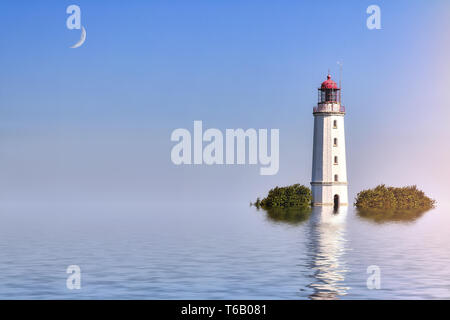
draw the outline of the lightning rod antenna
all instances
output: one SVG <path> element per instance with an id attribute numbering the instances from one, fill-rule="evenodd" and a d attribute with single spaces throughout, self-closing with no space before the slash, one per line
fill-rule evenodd
<path id="1" fill-rule="evenodd" d="M 343 67 L 343 63 L 342 61 L 338 61 L 337 63 L 339 66 L 339 88 L 341 92 L 341 105 L 342 103 L 342 79 Z"/>

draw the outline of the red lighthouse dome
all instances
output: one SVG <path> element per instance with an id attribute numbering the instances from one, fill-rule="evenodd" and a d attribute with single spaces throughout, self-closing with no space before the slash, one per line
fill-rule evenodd
<path id="1" fill-rule="evenodd" d="M 337 83 L 332 80 L 331 79 L 331 75 L 328 75 L 327 78 L 327 80 L 322 83 L 321 88 L 322 89 L 338 89 Z"/>

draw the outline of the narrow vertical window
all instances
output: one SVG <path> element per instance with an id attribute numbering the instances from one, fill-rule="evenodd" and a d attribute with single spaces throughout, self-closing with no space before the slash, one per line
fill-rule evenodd
<path id="1" fill-rule="evenodd" d="M 334 138 L 334 147 L 337 147 L 338 145 L 338 139 L 336 138 Z"/>
<path id="2" fill-rule="evenodd" d="M 335 175 L 334 177 L 334 181 L 336 182 L 340 181 L 338 179 L 338 175 Z"/>
<path id="3" fill-rule="evenodd" d="M 334 164 L 338 164 L 338 158 L 336 155 L 334 158 Z"/>
<path id="4" fill-rule="evenodd" d="M 334 120 L 333 123 L 333 128 L 336 129 L 337 129 L 337 120 Z"/>

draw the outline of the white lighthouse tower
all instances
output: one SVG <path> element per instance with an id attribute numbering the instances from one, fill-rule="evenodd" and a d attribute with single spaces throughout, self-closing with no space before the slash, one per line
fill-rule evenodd
<path id="1" fill-rule="evenodd" d="M 346 164 L 345 139 L 344 122 L 345 109 L 341 104 L 341 90 L 333 80 L 329 74 L 326 81 L 324 81 L 319 89 L 318 105 L 313 109 L 314 121 L 313 156 L 311 188 L 314 206 L 333 206 L 335 207 L 348 205 L 348 194 Z"/>

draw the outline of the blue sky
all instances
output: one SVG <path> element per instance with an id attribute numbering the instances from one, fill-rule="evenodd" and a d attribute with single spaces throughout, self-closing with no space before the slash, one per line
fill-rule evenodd
<path id="1" fill-rule="evenodd" d="M 315 101 L 315 90 L 329 69 L 337 73 L 337 59 L 345 62 L 345 82 L 347 91 L 365 77 L 365 84 L 381 85 L 380 80 L 387 84 L 395 79 L 392 74 L 403 65 L 409 65 L 413 57 L 401 57 L 405 51 L 413 52 L 412 38 L 423 25 L 430 11 L 438 9 L 438 3 L 411 5 L 411 1 L 381 2 L 383 31 L 369 31 L 366 27 L 366 9 L 370 1 L 347 1 L 344 5 L 335 1 L 316 2 L 312 1 L 226 1 L 131 1 L 126 6 L 120 1 L 77 1 L 82 11 L 82 24 L 86 27 L 88 40 L 80 50 L 67 50 L 79 37 L 79 31 L 65 29 L 66 8 L 72 1 L 17 1 L 3 4 L 1 10 L 2 36 L 6 44 L 2 50 L 2 94 L 10 106 L 8 119 L 26 125 L 53 125 L 59 123 L 97 127 L 110 125 L 129 126 L 175 126 L 183 124 L 185 118 L 199 117 L 217 123 L 242 120 L 242 125 L 276 120 L 276 126 L 284 125 L 292 113 L 311 106 Z M 364 95 L 358 86 L 351 95 Z M 158 119 L 155 123 L 148 122 L 147 116 Z"/>
<path id="2" fill-rule="evenodd" d="M 334 78 L 338 77 L 337 61 L 344 61 L 343 87 L 346 116 L 349 179 L 351 193 L 382 182 L 398 185 L 416 183 L 438 197 L 447 193 L 449 152 L 439 147 L 438 140 L 450 137 L 445 121 L 448 116 L 447 86 L 450 82 L 448 57 L 450 6 L 447 1 L 356 1 L 126 1 L 11 1 L 1 1 L 0 6 L 0 36 L 3 41 L 0 50 L 0 131 L 3 137 L 1 173 L 5 199 L 17 197 L 20 193 L 35 194 L 43 185 L 73 197 L 88 185 L 98 194 L 107 194 L 106 201 L 125 193 L 168 197 L 172 191 L 179 200 L 198 199 L 206 192 L 218 202 L 226 194 L 237 201 L 251 200 L 276 184 L 309 183 L 312 145 L 312 109 L 317 97 L 317 88 L 330 68 Z M 259 177 L 257 165 L 240 168 L 218 167 L 174 167 L 170 161 L 170 132 L 178 127 L 192 129 L 193 120 L 202 120 L 206 128 L 280 128 L 280 173 L 272 177 Z M 80 5 L 82 13 L 82 24 L 87 30 L 87 42 L 79 49 L 68 49 L 80 36 L 79 30 L 66 29 L 66 7 L 71 4 Z M 382 30 L 368 30 L 366 8 L 372 4 L 379 4 L 382 15 Z"/>

